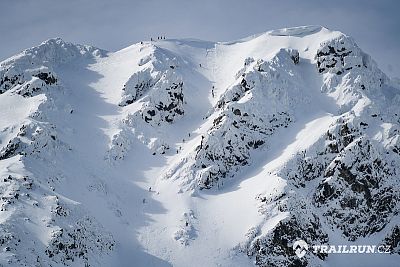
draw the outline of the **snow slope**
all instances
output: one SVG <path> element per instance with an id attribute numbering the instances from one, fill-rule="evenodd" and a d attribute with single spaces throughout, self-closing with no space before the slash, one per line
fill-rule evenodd
<path id="1" fill-rule="evenodd" d="M 173 39 L 139 43 L 113 53 L 92 47 L 72 44 L 59 39 L 52 39 L 2 62 L 0 66 L 0 117 L 1 241 L 0 264 L 7 266 L 334 266 L 348 262 L 353 266 L 396 266 L 399 250 L 399 183 L 397 173 L 400 168 L 399 119 L 400 90 L 347 35 L 318 26 L 304 26 L 271 31 L 232 42 L 209 42 L 191 39 Z M 309 244 L 390 244 L 392 253 L 383 255 L 327 255 L 309 253 L 299 260 L 292 249 L 293 242 L 303 238 Z"/>

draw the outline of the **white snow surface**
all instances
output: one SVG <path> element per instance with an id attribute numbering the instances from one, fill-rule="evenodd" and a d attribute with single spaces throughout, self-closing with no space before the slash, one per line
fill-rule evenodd
<path id="1" fill-rule="evenodd" d="M 1 195 L 6 196 L 20 192 L 20 196 L 0 214 L 1 232 L 11 232 L 23 241 L 0 251 L 0 263 L 6 266 L 81 266 L 85 263 L 95 266 L 254 266 L 256 261 L 238 248 L 248 241 L 247 236 L 252 227 L 260 229 L 260 235 L 266 234 L 289 214 L 284 212 L 267 216 L 260 211 L 259 195 L 278 195 L 286 190 L 289 181 L 279 172 L 298 153 L 314 146 L 343 113 L 352 112 L 357 116 L 369 112 L 370 102 L 380 101 L 379 108 L 400 103 L 399 89 L 387 82 L 382 95 L 376 92 L 372 83 L 370 96 L 346 91 L 348 83 L 358 83 L 349 76 L 339 81 L 329 72 L 318 73 L 316 53 L 323 43 L 342 38 L 344 34 L 318 26 L 306 26 L 271 31 L 232 42 L 211 42 L 189 39 L 171 39 L 139 43 L 116 52 L 106 52 L 90 47 L 73 45 L 58 39 L 47 41 L 38 50 L 32 49 L 1 63 L 0 71 L 6 72 L 13 68 L 26 74 L 21 82 L 0 94 L 0 152 L 13 140 L 21 140 L 19 151 L 0 161 L 0 180 L 13 175 L 14 181 L 1 184 Z M 285 111 L 291 119 L 285 126 L 279 126 L 270 134 L 256 137 L 266 142 L 259 148 L 246 150 L 243 155 L 249 155 L 246 166 L 232 165 L 232 172 L 210 189 L 201 188 L 197 180 L 203 172 L 196 148 L 203 142 L 216 146 L 221 143 L 220 132 L 226 129 L 228 133 L 236 134 L 235 129 L 224 123 L 214 128 L 214 120 L 225 113 L 227 119 L 235 107 L 256 116 L 252 123 L 267 127 L 266 123 L 258 124 L 257 119 Z M 84 238 L 88 248 L 88 260 L 79 257 L 74 261 L 49 258 L 45 251 L 58 229 L 72 227 L 83 218 L 90 218 L 89 227 L 96 233 L 87 233 Z M 16 92 L 30 81 L 28 68 L 39 70 L 40 65 L 57 76 L 57 85 L 48 84 L 28 98 Z M 349 257 L 352 266 L 369 266 L 383 260 L 386 266 L 396 266 L 398 254 L 381 256 Z M 390 134 L 396 124 L 382 122 L 381 126 L 369 129 L 370 135 L 387 146 L 400 142 Z M 227 101 L 239 87 L 243 76 L 258 81 L 253 90 L 242 94 L 239 101 Z M 335 255 L 322 262 L 323 267 L 345 264 L 340 256 Z M 54 215 L 52 209 L 58 202 L 70 212 L 65 216 Z M 338 229 L 329 234 L 335 242 L 348 244 Z M 23 177 L 34 180 L 33 190 L 24 188 Z M 291 51 L 299 51 L 299 64 L 292 62 Z M 139 94 L 135 85 L 140 82 L 149 82 Z M 57 43 L 64 49 L 62 53 L 50 46 Z M 264 76 L 259 76 L 257 68 L 266 68 Z M 27 134 L 20 135 L 20 127 L 27 126 Z M 102 248 L 91 245 L 101 238 Z M 372 242 L 378 237 L 372 236 L 364 242 Z M 135 99 L 126 105 L 132 94 L 136 94 Z M 53 49 L 43 55 L 42 49 Z M 210 168 L 223 168 L 219 163 Z M 217 106 L 221 100 L 226 101 L 223 106 Z M 386 77 L 373 68 L 379 77 Z M 183 99 L 175 96 L 182 91 Z M 176 93 L 172 98 L 167 92 Z"/>

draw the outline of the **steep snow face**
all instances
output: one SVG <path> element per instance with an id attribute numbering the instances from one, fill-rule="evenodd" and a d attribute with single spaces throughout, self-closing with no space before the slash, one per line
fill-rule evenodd
<path id="1" fill-rule="evenodd" d="M 311 245 L 387 244 L 391 246 L 391 255 L 351 255 L 346 259 L 354 266 L 367 266 L 383 262 L 387 266 L 396 266 L 399 250 L 399 214 L 400 93 L 397 83 L 389 80 L 377 67 L 373 60 L 359 48 L 350 36 L 318 26 L 305 26 L 271 31 L 233 42 L 218 43 L 189 39 L 142 42 L 111 54 L 96 48 L 68 43 L 58 39 L 52 39 L 0 63 L 0 168 L 1 192 L 0 261 L 3 265 L 22 266 L 130 266 L 133 262 L 139 266 L 334 266 L 344 264 L 340 255 L 309 252 L 299 259 L 292 248 L 294 241 L 302 239 Z"/>

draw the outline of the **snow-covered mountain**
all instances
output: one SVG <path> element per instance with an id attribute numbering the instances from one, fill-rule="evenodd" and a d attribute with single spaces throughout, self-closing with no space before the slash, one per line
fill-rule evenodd
<path id="1" fill-rule="evenodd" d="M 1 199 L 0 222 L 0 265 L 5 266 L 349 266 L 396 266 L 400 252 L 399 200 L 400 196 L 400 87 L 383 73 L 372 59 L 347 35 L 318 26 L 306 26 L 271 31 L 232 42 L 209 42 L 192 39 L 145 41 L 112 53 L 88 46 L 71 44 L 60 39 L 51 39 L 0 63 L 0 185 Z M 299 259 L 292 244 L 301 239 L 311 245 L 389 245 L 391 254 L 333 254 L 309 252 Z"/>

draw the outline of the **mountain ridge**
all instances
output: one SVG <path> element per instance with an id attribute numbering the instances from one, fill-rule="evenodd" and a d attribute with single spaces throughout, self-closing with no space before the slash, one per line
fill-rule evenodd
<path id="1" fill-rule="evenodd" d="M 398 192 L 400 92 L 369 56 L 360 49 L 350 36 L 318 26 L 302 26 L 275 30 L 231 42 L 212 42 L 189 39 L 175 39 L 142 42 L 114 52 L 52 39 L 0 63 L 0 109 L 1 113 L 0 156 L 2 187 L 2 250 L 0 260 L 3 265 L 88 266 L 125 266 L 135 262 L 140 266 L 201 266 L 205 265 L 278 266 L 334 266 L 342 260 L 338 254 L 310 253 L 299 259 L 291 247 L 293 242 L 301 238 L 309 244 L 387 244 L 392 245 L 392 254 L 347 258 L 355 266 L 372 266 L 383 259 L 388 266 L 394 266 L 399 252 L 398 231 Z"/>

